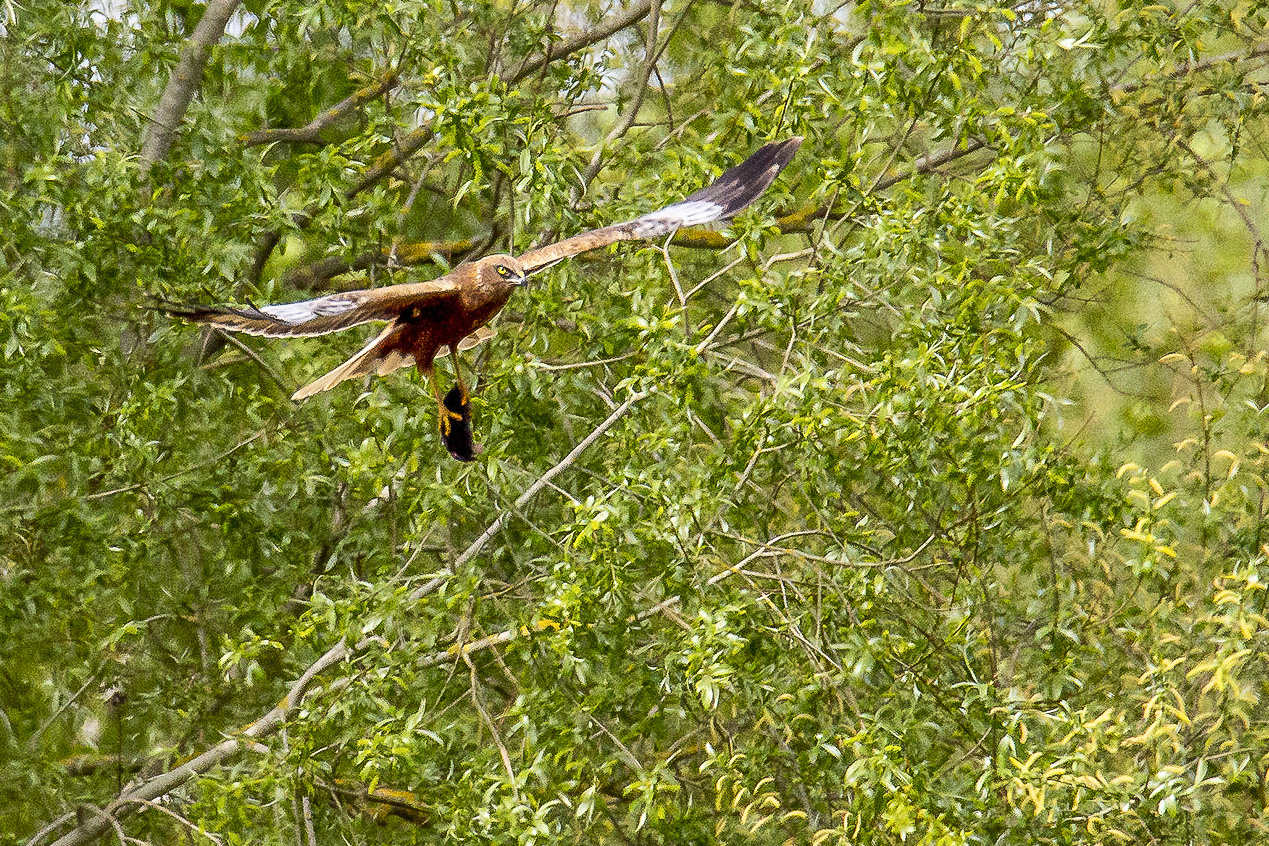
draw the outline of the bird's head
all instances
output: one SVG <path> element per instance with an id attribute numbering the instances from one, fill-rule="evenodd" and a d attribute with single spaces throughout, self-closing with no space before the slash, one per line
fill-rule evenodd
<path id="1" fill-rule="evenodd" d="M 480 259 L 477 277 L 477 284 L 488 296 L 508 296 L 513 288 L 523 285 L 526 279 L 526 274 L 522 265 L 515 257 L 504 254 L 496 254 Z"/>

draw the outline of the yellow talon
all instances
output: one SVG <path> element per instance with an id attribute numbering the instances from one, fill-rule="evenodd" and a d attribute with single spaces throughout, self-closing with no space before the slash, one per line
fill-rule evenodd
<path id="1" fill-rule="evenodd" d="M 442 407 L 443 414 L 439 416 L 439 428 L 442 436 L 448 438 L 452 430 L 452 421 L 460 421 L 463 419 L 461 414 L 456 413 Z"/>

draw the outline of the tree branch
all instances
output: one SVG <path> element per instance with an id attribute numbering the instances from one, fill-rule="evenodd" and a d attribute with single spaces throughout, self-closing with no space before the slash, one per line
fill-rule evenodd
<path id="1" fill-rule="evenodd" d="M 1201 60 L 1184 63 L 1163 75 L 1176 79 L 1200 72 L 1222 64 L 1231 64 L 1269 56 L 1269 44 L 1245 50 L 1220 54 Z M 1134 92 L 1154 82 L 1157 77 L 1149 77 L 1145 79 L 1112 88 L 1113 92 L 1118 95 Z"/>
<path id="2" fill-rule="evenodd" d="M 148 172 L 153 165 L 166 157 L 172 145 L 175 134 L 202 79 L 204 70 L 211 48 L 223 35 L 225 27 L 241 0 L 209 0 L 205 11 L 185 45 L 177 65 L 150 120 L 140 155 L 143 173 Z"/>
<path id="3" fill-rule="evenodd" d="M 286 696 L 273 709 L 238 733 L 179 766 L 127 789 L 103 809 L 55 841 L 53 846 L 83 846 L 111 828 L 123 816 L 219 765 L 236 754 L 251 741 L 268 736 L 282 728 L 290 714 L 303 700 L 314 680 L 319 674 L 363 651 L 380 639 L 368 637 L 352 647 L 343 642 L 333 646 L 302 673 L 289 689 Z M 645 391 L 632 395 L 603 421 L 567 455 L 524 491 L 511 509 L 502 513 L 451 565 L 427 583 L 410 594 L 410 600 L 417 601 L 434 591 L 449 578 L 453 571 L 474 557 L 502 527 L 508 518 L 548 485 L 551 479 L 569 467 L 639 401 L 648 395 Z M 512 630 L 422 659 L 424 666 L 464 657 L 472 652 L 514 639 L 522 630 Z M 41 830 L 26 846 L 34 846 L 57 825 L 50 825 Z M 544 621 L 536 626 L 538 631 L 554 625 Z"/>
<path id="4" fill-rule="evenodd" d="M 915 175 L 927 173 L 980 150 L 987 146 L 985 141 L 978 139 L 972 139 L 963 146 L 958 146 L 940 152 L 927 155 L 916 160 L 910 168 L 892 176 L 879 180 L 873 187 L 873 191 L 882 191 L 910 178 Z"/>
<path id="5" fill-rule="evenodd" d="M 395 816 L 418 825 L 426 824 L 430 808 L 414 792 L 381 786 L 371 789 L 366 785 L 345 779 L 337 779 L 331 784 L 319 782 L 320 786 L 331 793 L 351 800 L 356 809 L 377 820 L 381 820 L 388 816 Z"/>
<path id="6" fill-rule="evenodd" d="M 411 157 L 430 141 L 434 134 L 433 125 L 429 122 L 412 131 L 394 145 L 392 149 L 378 158 L 357 183 L 344 192 L 345 199 L 351 199 L 378 183 Z"/>
<path id="7" fill-rule="evenodd" d="M 649 14 L 652 8 L 652 0 L 644 0 L 625 12 L 561 44 L 548 47 L 547 51 L 541 56 L 528 61 L 505 81 L 510 85 L 514 85 L 553 61 L 586 48 L 636 23 Z"/>
<path id="8" fill-rule="evenodd" d="M 289 271 L 286 275 L 286 282 L 296 288 L 319 289 L 326 285 L 332 278 L 347 273 L 366 270 L 372 267 L 393 265 L 403 267 L 414 266 L 442 258 L 449 262 L 456 255 L 468 253 L 476 247 L 478 241 L 469 238 L 454 241 L 436 242 L 417 242 L 398 245 L 394 247 L 365 253 L 349 261 L 339 257 L 327 257 Z"/>
<path id="9" fill-rule="evenodd" d="M 363 87 L 341 102 L 322 112 L 304 127 L 266 129 L 258 130 L 241 136 L 237 139 L 247 147 L 283 141 L 301 142 L 318 144 L 322 143 L 321 133 L 344 116 L 371 101 L 381 96 L 399 84 L 399 73 L 395 70 L 384 73 L 376 83 Z"/>

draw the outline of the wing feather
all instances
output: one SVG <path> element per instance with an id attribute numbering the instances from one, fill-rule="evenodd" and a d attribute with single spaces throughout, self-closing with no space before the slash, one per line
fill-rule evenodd
<path id="1" fill-rule="evenodd" d="M 394 321 L 358 352 L 336 368 L 295 392 L 291 399 L 301 400 L 318 393 L 326 391 L 347 380 L 371 375 L 384 376 L 402 368 L 415 366 L 416 360 L 412 352 L 402 344 L 403 327 Z M 458 344 L 460 351 L 465 351 L 495 336 L 496 332 L 488 327 L 481 327 Z M 443 348 L 435 357 L 439 359 L 449 354 L 449 348 Z"/>
<path id="2" fill-rule="evenodd" d="M 433 303 L 459 294 L 459 282 L 452 273 L 435 280 L 339 293 L 304 301 L 269 306 L 241 308 L 214 306 L 164 306 L 170 315 L 223 330 L 268 337 L 308 337 L 328 334 L 369 322 L 395 320 L 408 306 Z"/>
<path id="3" fill-rule="evenodd" d="M 655 239 L 685 226 L 694 226 L 727 219 L 738 213 L 764 193 L 781 171 L 791 160 L 802 143 L 802 138 L 796 136 L 784 141 L 765 145 L 743 162 L 727 171 L 712 183 L 678 202 L 629 221 L 589 231 L 523 254 L 518 258 L 527 273 L 543 268 L 566 258 L 620 241 Z"/>
<path id="4" fill-rule="evenodd" d="M 467 336 L 458 343 L 458 352 L 464 352 L 477 346 L 495 337 L 497 333 L 496 330 L 487 326 L 483 326 L 478 328 L 471 334 Z M 434 359 L 440 359 L 446 357 L 450 352 L 449 347 L 443 347 L 437 353 Z"/>
<path id="5" fill-rule="evenodd" d="M 401 346 L 402 336 L 406 330 L 402 325 L 394 321 L 357 353 L 336 368 L 296 391 L 292 396 L 292 400 L 301 400 L 318 393 L 328 390 L 349 379 L 372 375 L 384 376 L 398 369 L 415 365 L 415 359 L 412 353 Z"/>

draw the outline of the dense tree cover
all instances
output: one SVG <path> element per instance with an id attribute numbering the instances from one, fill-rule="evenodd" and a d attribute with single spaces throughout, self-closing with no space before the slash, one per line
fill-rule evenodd
<path id="1" fill-rule="evenodd" d="M 1263 835 L 1269 816 L 1265 592 L 1269 369 L 1265 359 L 1267 7 L 1246 0 L 1146 3 L 640 2 L 237 0 L 112 3 L 0 3 L 0 220 L 0 833 L 6 841 L 367 842 L 1242 843 Z M 152 310 L 156 301 L 280 302 L 318 292 L 429 278 L 458 261 L 629 218 L 694 190 L 765 142 L 794 134 L 807 142 L 770 193 L 729 227 L 559 265 L 516 296 L 475 358 L 475 424 L 485 455 L 461 466 L 440 449 L 428 387 L 404 372 L 294 404 L 289 393 L 360 346 L 361 335 L 282 343 L 207 337 Z"/>

